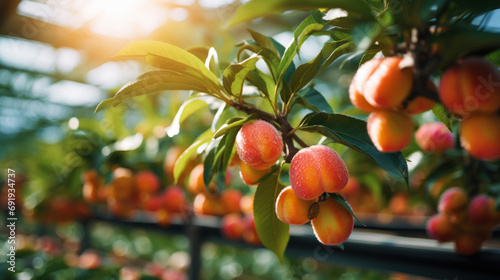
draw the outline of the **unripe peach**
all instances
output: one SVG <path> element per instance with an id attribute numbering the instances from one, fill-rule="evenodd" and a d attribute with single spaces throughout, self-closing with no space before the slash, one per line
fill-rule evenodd
<path id="1" fill-rule="evenodd" d="M 186 210 L 187 208 L 187 202 L 184 191 L 183 191 L 181 187 L 177 186 L 169 186 L 165 191 L 163 195 L 164 204 L 166 209 L 167 210 L 172 213 L 180 213 Z"/>
<path id="2" fill-rule="evenodd" d="M 367 102 L 363 94 L 365 85 L 368 79 L 378 67 L 382 61 L 382 59 L 373 59 L 364 63 L 357 71 L 353 78 L 349 87 L 349 96 L 352 104 L 362 110 L 371 112 L 377 110 L 377 109 Z"/>
<path id="3" fill-rule="evenodd" d="M 455 250 L 458 254 L 465 255 L 472 255 L 480 251 L 483 242 L 480 237 L 474 234 L 467 233 L 463 233 L 458 236 L 455 240 Z"/>
<path id="4" fill-rule="evenodd" d="M 310 147 L 301 149 L 292 159 L 289 172 L 291 186 L 296 195 L 303 200 L 310 200 L 318 197 L 325 192 L 337 192 L 343 189 L 347 183 L 349 178 L 349 174 L 345 164 L 341 157 L 332 149 L 323 145 L 315 145 Z"/>
<path id="5" fill-rule="evenodd" d="M 412 70 L 408 68 L 404 69 L 400 69 L 399 63 L 404 59 L 401 57 L 389 57 L 384 59 L 383 59 L 374 72 L 368 78 L 362 92 L 367 102 L 373 106 L 380 109 L 390 109 L 401 105 L 402 103 L 409 95 L 413 85 L 413 74 Z"/>
<path id="6" fill-rule="evenodd" d="M 135 183 L 138 190 L 140 192 L 150 193 L 158 191 L 160 187 L 160 182 L 157 176 L 153 172 L 146 170 L 138 172 L 135 176 Z"/>
<path id="7" fill-rule="evenodd" d="M 258 185 L 257 181 L 270 172 L 271 168 L 260 170 L 255 169 L 243 162 L 240 162 L 239 167 L 240 167 L 240 171 L 239 173 L 242 180 L 248 185 Z"/>
<path id="8" fill-rule="evenodd" d="M 461 124 L 460 129 L 460 139 L 462 147 L 472 156 L 479 159 L 494 160 L 500 158 L 500 116 L 492 114 L 485 114 L 475 113 L 464 119 Z"/>
<path id="9" fill-rule="evenodd" d="M 441 154 L 446 150 L 453 148 L 454 144 L 454 140 L 453 135 L 442 122 L 434 122 L 430 123 L 426 123 L 419 127 L 415 134 L 415 139 L 417 143 L 422 150 L 426 152 L 435 152 Z"/>
<path id="10" fill-rule="evenodd" d="M 438 203 L 438 211 L 445 214 L 451 214 L 461 212 L 465 210 L 468 204 L 469 200 L 466 192 L 461 188 L 457 187 L 453 187 L 448 189 L 442 194 Z"/>
<path id="11" fill-rule="evenodd" d="M 377 149 L 382 152 L 394 152 L 399 151 L 408 146 L 412 138 L 413 130 L 413 123 L 410 117 L 406 113 L 397 111 L 385 110 L 373 112 L 369 115 L 367 123 L 367 131 L 371 140 Z"/>
<path id="12" fill-rule="evenodd" d="M 428 235 L 432 238 L 440 242 L 447 242 L 453 240 L 457 234 L 457 230 L 455 226 L 443 215 L 438 214 L 431 217 L 427 222 L 426 227 Z"/>
<path id="13" fill-rule="evenodd" d="M 220 195 L 223 205 L 224 205 L 225 213 L 237 213 L 241 212 L 240 202 L 243 195 L 242 194 L 239 190 L 235 189 L 227 189 L 222 191 Z"/>
<path id="14" fill-rule="evenodd" d="M 276 211 L 277 218 L 283 222 L 294 225 L 301 225 L 306 223 L 310 221 L 309 215 L 309 211 L 315 200 L 304 200 L 299 198 L 294 192 L 290 185 L 281 191 L 277 199 L 275 211 Z"/>
<path id="15" fill-rule="evenodd" d="M 467 115 L 473 112 L 483 112 L 492 113 L 500 110 L 500 73 L 497 68 L 493 64 L 482 58 L 478 57 L 471 57 L 459 62 L 449 69 L 442 75 L 439 90 L 439 95 L 442 102 L 448 109 L 455 113 L 462 115 Z"/>
<path id="16" fill-rule="evenodd" d="M 241 240 L 243 235 L 244 225 L 244 224 L 243 220 L 239 214 L 232 213 L 234 214 L 231 214 L 226 215 L 222 218 L 221 225 L 221 229 L 222 233 L 227 239 L 232 240 Z"/>
<path id="17" fill-rule="evenodd" d="M 352 232 L 354 224 L 354 217 L 347 209 L 338 202 L 329 196 L 326 201 L 320 202 L 319 213 L 317 217 L 311 220 L 313 230 L 316 237 L 322 244 L 329 245 L 338 245 L 344 243 L 349 237 Z"/>
<path id="18" fill-rule="evenodd" d="M 240 159 L 254 169 L 263 170 L 273 166 L 280 157 L 283 149 L 283 141 L 277 129 L 269 123 L 261 120 L 256 120 L 256 121 L 243 125 L 236 137 L 236 146 L 238 155 Z"/>
<path id="19" fill-rule="evenodd" d="M 470 222 L 475 225 L 488 224 L 492 226 L 496 224 L 500 221 L 500 211 L 495 210 L 496 203 L 495 199 L 485 194 L 481 194 L 474 197 L 470 202 L 468 211 L 469 217 Z"/>

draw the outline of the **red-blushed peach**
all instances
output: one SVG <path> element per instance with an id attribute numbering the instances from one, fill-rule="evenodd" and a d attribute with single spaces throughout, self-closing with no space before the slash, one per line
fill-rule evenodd
<path id="1" fill-rule="evenodd" d="M 319 213 L 317 217 L 311 220 L 313 231 L 319 242 L 326 245 L 338 245 L 343 243 L 348 239 L 352 232 L 354 224 L 354 217 L 345 207 L 329 196 L 327 200 L 319 203 Z M 347 201 L 346 204 L 350 207 Z"/>
<path id="2" fill-rule="evenodd" d="M 459 235 L 458 235 L 455 240 L 454 242 L 455 246 L 455 251 L 459 254 L 469 256 L 467 255 L 472 255 L 480 251 L 483 242 L 480 237 L 474 234 L 467 233 L 463 233 Z"/>
<path id="3" fill-rule="evenodd" d="M 450 222 L 447 217 L 440 214 L 436 214 L 430 218 L 427 222 L 426 226 L 427 234 L 432 238 L 440 242 L 445 242 L 452 241 L 456 237 L 457 233 L 457 228 L 452 224 Z"/>
<path id="4" fill-rule="evenodd" d="M 485 194 L 481 194 L 476 196 L 470 201 L 468 210 L 469 220 L 472 224 L 477 225 L 481 225 L 485 224 L 493 226 L 500 222 L 500 211 L 495 210 L 496 203 L 495 199 Z"/>
<path id="5" fill-rule="evenodd" d="M 462 146 L 469 154 L 478 159 L 491 160 L 495 160 L 500 158 L 500 116 L 493 114 L 487 114 L 475 113 L 464 119 L 461 124 L 460 129 L 460 141 Z"/>
<path id="6" fill-rule="evenodd" d="M 315 200 L 304 200 L 299 198 L 294 192 L 290 185 L 282 190 L 278 196 L 276 203 L 275 209 L 278 219 L 288 224 L 297 225 L 301 225 L 306 223 L 310 221 L 309 214 L 309 210 L 312 204 L 315 203 Z"/>
<path id="7" fill-rule="evenodd" d="M 164 203 L 166 210 L 167 210 L 172 213 L 180 213 L 187 210 L 187 202 L 185 194 L 182 188 L 178 186 L 174 185 L 169 187 L 165 190 L 163 195 Z"/>
<path id="8" fill-rule="evenodd" d="M 382 152 L 394 152 L 399 151 L 408 146 L 411 141 L 413 133 L 413 121 L 406 113 L 398 111 L 386 110 L 371 112 L 367 122 L 367 131 L 370 138 L 377 149 Z"/>
<path id="9" fill-rule="evenodd" d="M 437 154 L 441 154 L 445 151 L 453 148 L 454 144 L 454 139 L 453 135 L 442 122 L 432 122 L 430 123 L 426 123 L 419 127 L 415 134 L 415 138 L 416 142 L 423 151 L 428 152 L 436 152 Z"/>
<path id="10" fill-rule="evenodd" d="M 240 213 L 241 209 L 240 202 L 243 196 L 241 192 L 242 191 L 240 191 L 236 189 L 224 189 L 220 194 L 221 200 L 224 206 L 225 213 Z"/>
<path id="11" fill-rule="evenodd" d="M 445 214 L 451 214 L 465 211 L 469 203 L 469 199 L 467 194 L 463 188 L 457 187 L 452 187 L 443 192 L 440 197 L 438 204 L 438 211 Z"/>
<path id="12" fill-rule="evenodd" d="M 241 161 L 239 165 L 240 169 L 239 173 L 241 178 L 245 184 L 250 185 L 258 185 L 257 181 L 270 172 L 271 168 L 264 169 L 262 170 L 258 170 L 251 167 L 245 163 Z"/>
<path id="13" fill-rule="evenodd" d="M 377 110 L 377 109 L 367 102 L 363 94 L 365 85 L 368 79 L 378 67 L 382 61 L 382 59 L 371 59 L 360 66 L 353 78 L 349 87 L 349 96 L 352 104 L 362 110 L 371 112 Z"/>
<path id="14" fill-rule="evenodd" d="M 244 223 L 243 219 L 239 214 L 234 213 L 230 214 L 224 215 L 221 221 L 221 230 L 224 237 L 230 240 L 241 240 L 243 235 L 244 227 Z"/>
<path id="15" fill-rule="evenodd" d="M 349 178 L 349 174 L 346 166 L 344 162 L 337 152 L 327 146 L 321 145 L 314 145 L 300 150 L 292 159 L 289 172 L 291 186 L 296 195 L 303 200 L 310 200 L 318 197 L 325 192 L 331 193 L 341 191 L 346 185 Z"/>
<path id="16" fill-rule="evenodd" d="M 274 126 L 267 122 L 262 120 L 257 120 L 243 125 L 236 136 L 236 145 L 237 153 L 240 159 L 251 167 L 260 170 L 266 169 L 274 165 L 281 155 L 283 150 L 283 142 L 279 132 Z"/>
<path id="17" fill-rule="evenodd" d="M 495 65 L 481 57 L 469 57 L 457 63 L 442 74 L 439 90 L 439 95 L 442 102 L 448 109 L 457 114 L 466 116 L 474 112 L 479 112 L 494 113 L 500 109 L 500 88 L 498 84 L 500 81 L 500 73 Z"/>
<path id="18" fill-rule="evenodd" d="M 251 245 L 258 246 L 262 244 L 262 243 L 259 236 L 258 235 L 256 228 L 254 217 L 253 215 L 248 215 L 244 217 L 244 223 L 243 240 L 249 244 Z"/>
<path id="19" fill-rule="evenodd" d="M 151 196 L 144 202 L 143 207 L 145 211 L 151 212 L 155 212 L 159 210 L 160 209 L 164 208 L 164 196 L 158 195 L 155 195 Z"/>
<path id="20" fill-rule="evenodd" d="M 389 109 L 400 106 L 409 95 L 413 85 L 413 72 L 410 68 L 400 69 L 400 62 L 404 59 L 401 57 L 389 57 L 383 59 L 376 69 L 367 80 L 362 92 L 367 102 L 378 109 Z"/>
<path id="21" fill-rule="evenodd" d="M 158 178 L 155 173 L 152 172 L 147 170 L 145 170 L 138 172 L 135 176 L 135 183 L 136 187 L 139 192 L 143 192 L 150 193 L 158 191 L 160 187 L 160 182 Z"/>

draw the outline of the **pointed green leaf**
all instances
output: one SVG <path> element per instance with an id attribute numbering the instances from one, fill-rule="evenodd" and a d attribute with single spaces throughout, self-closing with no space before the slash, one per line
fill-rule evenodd
<path id="1" fill-rule="evenodd" d="M 254 70 L 257 62 L 261 57 L 252 57 L 242 62 L 233 64 L 232 64 L 226 68 L 223 74 L 223 83 L 224 87 L 228 93 L 234 96 L 239 97 L 242 95 L 242 91 L 245 80 L 250 71 Z"/>
<path id="2" fill-rule="evenodd" d="M 298 92 L 295 98 L 294 102 L 300 104 L 306 108 L 311 110 L 315 112 L 325 112 L 333 115 L 333 111 L 327 100 L 326 100 L 322 94 L 313 88 L 307 88 Z"/>
<path id="3" fill-rule="evenodd" d="M 300 126 L 301 130 L 319 133 L 335 141 L 367 155 L 374 159 L 380 166 L 392 175 L 396 177 L 403 178 L 408 186 L 408 168 L 407 163 L 401 152 L 389 153 L 385 153 L 378 151 L 369 138 L 366 128 L 366 122 L 364 121 L 340 114 L 314 113 L 305 116 Z"/>
<path id="4" fill-rule="evenodd" d="M 271 38 L 270 38 L 265 35 L 253 30 L 249 29 L 248 30 L 252 37 L 258 45 L 275 53 L 278 58 L 280 57 L 280 54 L 278 50 L 273 42 Z"/>
<path id="5" fill-rule="evenodd" d="M 203 178 L 208 191 L 209 184 L 214 176 L 216 176 L 216 182 L 219 188 L 219 189 L 223 189 L 225 185 L 225 176 L 232 156 L 235 143 L 236 136 L 238 132 L 238 129 L 234 129 L 227 132 L 213 149 L 209 151 L 209 152 L 204 162 L 204 173 Z"/>
<path id="6" fill-rule="evenodd" d="M 166 127 L 166 132 L 169 137 L 172 137 L 176 135 L 180 132 L 180 127 L 184 120 L 194 113 L 204 108 L 209 107 L 206 101 L 202 100 L 197 97 L 194 98 L 190 98 L 185 101 L 178 110 L 176 115 L 173 120 L 171 125 L 167 129 Z"/>
<path id="7" fill-rule="evenodd" d="M 275 214 L 276 199 L 281 191 L 285 186 L 281 184 L 277 173 L 270 176 L 259 184 L 256 191 L 254 199 L 254 215 L 256 230 L 264 246 L 276 254 L 276 255 L 282 264 L 283 262 L 284 253 L 289 240 L 289 225 L 280 221 Z"/>
<path id="8" fill-rule="evenodd" d="M 453 132 L 452 127 L 454 117 L 453 112 L 450 111 L 446 108 L 441 103 L 437 103 L 432 109 L 432 111 L 438 120 L 439 120 L 446 125 L 450 132 Z"/>
<path id="9" fill-rule="evenodd" d="M 266 96 L 271 100 L 274 100 L 274 89 L 276 85 L 271 77 L 260 70 L 256 68 L 252 71 L 250 71 L 247 77 L 247 80 L 256 87 Z"/>
<path id="10" fill-rule="evenodd" d="M 212 138 L 213 134 L 211 130 L 209 129 L 202 134 L 180 155 L 175 164 L 174 169 L 174 181 L 177 185 L 179 179 L 181 175 L 184 171 L 187 165 L 195 154 L 197 154 L 198 150 L 201 146 L 210 142 Z"/>

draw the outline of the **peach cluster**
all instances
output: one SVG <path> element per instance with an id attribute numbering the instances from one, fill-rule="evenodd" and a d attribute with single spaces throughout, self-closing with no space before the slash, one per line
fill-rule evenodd
<path id="1" fill-rule="evenodd" d="M 301 225 L 311 221 L 313 231 L 320 242 L 327 245 L 337 245 L 346 241 L 351 234 L 354 224 L 354 218 L 350 211 L 337 201 L 328 195 L 324 200 L 322 194 L 340 192 L 346 186 L 349 178 L 347 167 L 339 155 L 332 149 L 326 146 L 317 145 L 302 149 L 292 159 L 289 172 L 291 185 L 281 191 L 277 199 L 275 209 L 277 217 L 283 222 L 294 225 Z"/>
<path id="2" fill-rule="evenodd" d="M 361 110 L 371 112 L 368 119 L 367 126 L 367 130 L 370 138 L 378 150 L 384 152 L 393 152 L 398 151 L 408 146 L 411 140 L 413 131 L 413 121 L 408 114 L 418 114 L 430 109 L 435 105 L 434 101 L 420 96 L 408 101 L 413 84 L 413 72 L 411 68 L 401 68 L 403 57 L 388 57 L 386 58 L 373 59 L 363 64 L 358 70 L 352 80 L 349 89 L 349 96 L 352 103 Z M 429 87 L 435 86 L 429 81 Z"/>
<path id="3" fill-rule="evenodd" d="M 471 155 L 479 159 L 494 160 L 500 158 L 500 141 L 498 141 L 500 134 L 500 117 L 498 114 L 500 111 L 500 72 L 496 66 L 483 58 L 479 57 L 470 57 L 456 63 L 442 75 L 439 90 L 439 95 L 442 102 L 446 108 L 463 118 L 460 128 L 460 140 L 463 148 Z"/>
<path id="4" fill-rule="evenodd" d="M 495 200 L 491 197 L 484 194 L 477 195 L 470 200 L 467 194 L 462 188 L 457 187 L 453 187 L 444 191 L 441 196 L 438 205 L 438 209 L 439 213 L 429 219 L 427 223 L 427 232 L 430 237 L 440 242 L 445 242 L 454 241 L 456 252 L 463 255 L 471 255 L 479 252 L 483 243 L 491 234 L 492 228 L 500 222 L 500 211 L 495 210 Z"/>

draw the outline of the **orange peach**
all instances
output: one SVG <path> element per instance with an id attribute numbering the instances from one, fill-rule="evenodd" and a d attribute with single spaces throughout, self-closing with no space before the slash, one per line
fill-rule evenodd
<path id="1" fill-rule="evenodd" d="M 435 152 L 441 154 L 445 151 L 453 148 L 454 144 L 454 139 L 453 135 L 442 122 L 433 122 L 427 123 L 419 127 L 415 134 L 415 139 L 417 143 L 422 150 L 426 152 Z"/>
<path id="2" fill-rule="evenodd" d="M 185 194 L 182 188 L 174 185 L 175 186 L 171 186 L 166 189 L 163 195 L 164 203 L 166 210 L 167 210 L 172 213 L 179 213 L 185 211 L 187 208 L 187 202 Z"/>
<path id="3" fill-rule="evenodd" d="M 239 165 L 240 169 L 240 173 L 239 171 L 240 176 L 244 183 L 248 185 L 258 185 L 257 181 L 258 181 L 264 176 L 270 172 L 271 168 L 264 169 L 262 170 L 258 170 L 251 167 L 247 164 L 241 161 Z"/>
<path id="4" fill-rule="evenodd" d="M 240 201 L 240 208 L 244 214 L 253 214 L 253 206 L 254 196 L 252 195 L 246 195 L 242 197 Z"/>
<path id="5" fill-rule="evenodd" d="M 306 223 L 310 221 L 309 215 L 309 211 L 315 200 L 304 200 L 299 198 L 294 192 L 290 185 L 282 190 L 278 196 L 275 208 L 276 214 L 279 220 L 288 224 L 297 225 L 301 225 Z"/>
<path id="6" fill-rule="evenodd" d="M 352 104 L 362 110 L 371 112 L 377 110 L 377 109 L 367 102 L 363 94 L 365 85 L 368 79 L 378 67 L 382 61 L 382 59 L 373 59 L 364 63 L 357 71 L 353 78 L 349 87 L 349 96 Z"/>
<path id="7" fill-rule="evenodd" d="M 417 96 L 416 98 L 410 101 L 409 101 L 404 110 L 407 114 L 409 114 L 413 115 L 422 113 L 431 109 L 436 105 L 436 102 L 430 99 L 421 96 Z"/>
<path id="8" fill-rule="evenodd" d="M 315 145 L 310 147 L 301 149 L 292 159 L 289 172 L 291 186 L 296 195 L 303 200 L 310 200 L 318 197 L 325 192 L 337 192 L 342 190 L 346 185 L 349 178 L 349 174 L 346 165 L 340 156 L 332 149 L 323 145 Z"/>
<path id="9" fill-rule="evenodd" d="M 377 149 L 382 152 L 394 152 L 399 151 L 408 146 L 412 138 L 413 130 L 413 123 L 411 118 L 406 113 L 398 111 L 383 110 L 370 113 L 367 123 L 367 130 L 370 138 Z"/>
<path id="10" fill-rule="evenodd" d="M 405 215 L 409 214 L 410 211 L 409 198 L 406 194 L 400 193 L 399 193 L 392 196 L 389 202 L 389 210 L 390 208 L 392 214 L 397 215 Z"/>
<path id="11" fill-rule="evenodd" d="M 244 226 L 244 222 L 240 215 L 238 214 L 232 213 L 234 214 L 229 214 L 224 216 L 221 221 L 221 229 L 222 233 L 227 239 L 232 240 L 241 240 L 243 235 Z"/>
<path id="12" fill-rule="evenodd" d="M 205 215 L 219 216 L 223 215 L 225 211 L 224 206 L 219 196 L 204 195 L 204 193 L 200 193 L 196 195 L 196 196 L 193 202 L 193 210 L 196 214 Z"/>
<path id="13" fill-rule="evenodd" d="M 203 176 L 204 170 L 204 166 L 203 164 L 199 164 L 194 167 L 189 176 L 188 186 L 187 187 L 190 193 L 195 194 L 202 193 L 206 193 L 206 189 L 204 180 Z"/>
<path id="14" fill-rule="evenodd" d="M 459 254 L 469 256 L 467 255 L 472 255 L 480 251 L 483 242 L 481 239 L 481 237 L 474 234 L 467 233 L 463 233 L 458 236 L 455 240 L 455 251 Z"/>
<path id="15" fill-rule="evenodd" d="M 113 170 L 113 179 L 111 183 L 111 190 L 112 190 L 111 194 L 117 199 L 121 200 L 130 198 L 135 195 L 135 183 L 132 172 L 130 169 L 120 167 Z"/>
<path id="16" fill-rule="evenodd" d="M 461 124 L 460 129 L 460 141 L 462 146 L 469 154 L 478 159 L 495 160 L 500 158 L 500 116 L 492 114 L 487 114 L 475 113 L 464 119 Z"/>
<path id="17" fill-rule="evenodd" d="M 147 170 L 146 170 L 138 172 L 135 176 L 135 185 L 139 192 L 144 193 L 150 193 L 158 191 L 160 187 L 160 182 L 158 178 L 155 173 L 152 172 Z"/>
<path id="18" fill-rule="evenodd" d="M 319 242 L 326 245 L 338 245 L 343 243 L 348 239 L 352 232 L 354 224 L 354 217 L 347 209 L 338 202 L 329 196 L 327 200 L 319 203 L 319 213 L 317 217 L 311 220 L 312 227 L 315 235 Z"/>
<path id="19" fill-rule="evenodd" d="M 227 190 L 223 190 L 220 194 L 221 200 L 224 206 L 225 212 L 226 213 L 240 213 L 241 209 L 240 202 L 243 195 L 242 194 L 239 190 L 233 189 L 225 189 Z"/>
<path id="20" fill-rule="evenodd" d="M 457 233 L 456 227 L 449 221 L 447 217 L 442 215 L 438 214 L 431 217 L 427 222 L 426 227 L 428 235 L 432 238 L 440 242 L 445 242 L 452 241 L 455 237 Z"/>
<path id="21" fill-rule="evenodd" d="M 88 249 L 80 255 L 78 262 L 78 267 L 86 269 L 94 269 L 98 268 L 102 266 L 102 261 L 101 257 L 96 251 L 91 249 Z"/>
<path id="22" fill-rule="evenodd" d="M 366 81 L 362 93 L 369 104 L 379 109 L 390 109 L 401 105 L 403 102 L 409 95 L 413 85 L 413 72 L 410 68 L 401 69 L 399 65 L 403 58 L 401 57 L 389 57 L 382 60 L 375 70 Z"/>
<path id="23" fill-rule="evenodd" d="M 442 75 L 439 90 L 439 95 L 442 102 L 448 109 L 457 114 L 465 116 L 476 111 L 479 112 L 494 113 L 500 109 L 500 73 L 495 65 L 488 61 L 480 57 L 471 57 L 459 62 L 449 69 Z"/>
<path id="24" fill-rule="evenodd" d="M 451 214 L 461 212 L 465 210 L 469 202 L 468 196 L 464 189 L 457 187 L 452 187 L 443 192 L 439 200 L 438 205 L 438 211 L 444 214 Z"/>
<path id="25" fill-rule="evenodd" d="M 273 166 L 280 157 L 283 150 L 283 142 L 279 132 L 274 126 L 269 123 L 262 120 L 257 120 L 243 125 L 236 137 L 236 146 L 238 155 L 240 159 L 254 169 L 263 170 Z"/>

